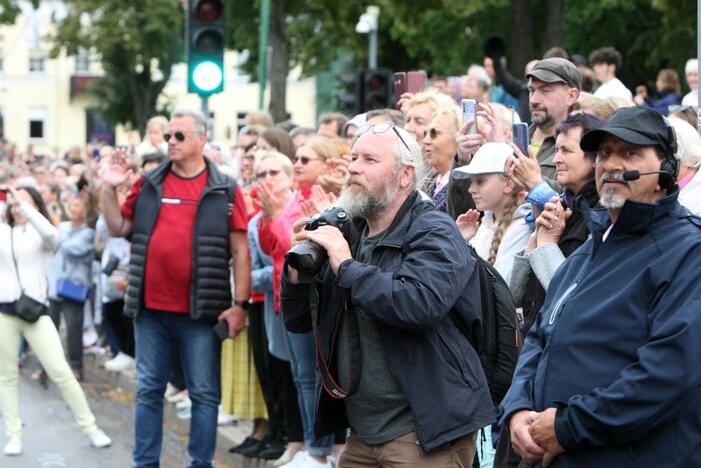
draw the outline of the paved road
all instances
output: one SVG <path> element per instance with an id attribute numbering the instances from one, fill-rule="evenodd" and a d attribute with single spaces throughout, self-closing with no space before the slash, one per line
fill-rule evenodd
<path id="1" fill-rule="evenodd" d="M 55 385 L 49 384 L 49 389 L 44 389 L 29 376 L 37 367 L 36 361 L 30 358 L 22 371 L 19 384 L 20 402 L 20 414 L 24 423 L 23 454 L 16 457 L 6 457 L 0 453 L 0 466 L 6 468 L 62 467 L 79 468 L 123 468 L 131 466 L 131 453 L 133 445 L 133 388 L 119 388 L 115 383 L 114 375 L 110 375 L 95 365 L 95 357 L 87 355 L 86 378 L 83 387 L 99 425 L 113 440 L 112 446 L 104 449 L 93 449 L 88 438 L 81 431 Z M 186 446 L 189 422 L 176 419 L 174 407 L 167 405 L 161 466 L 165 468 L 187 466 L 189 459 Z M 250 425 L 242 424 L 238 427 L 229 427 L 219 431 L 218 448 L 214 463 L 218 467 L 249 468 L 263 468 L 270 466 L 259 460 L 248 460 L 227 453 L 226 449 L 243 438 Z M 6 443 L 5 431 L 0 431 L 0 447 Z"/>

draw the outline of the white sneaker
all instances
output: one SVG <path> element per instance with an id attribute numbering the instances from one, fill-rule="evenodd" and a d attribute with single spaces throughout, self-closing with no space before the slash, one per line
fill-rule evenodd
<path id="1" fill-rule="evenodd" d="M 179 401 L 175 404 L 176 408 L 181 410 L 183 409 L 187 409 L 191 408 L 192 404 L 191 400 L 186 395 L 186 397 Z"/>
<path id="2" fill-rule="evenodd" d="M 119 352 L 117 356 L 112 359 L 105 362 L 105 369 L 111 371 L 121 371 L 131 369 L 135 367 L 135 360 L 131 357 L 121 352 Z"/>
<path id="3" fill-rule="evenodd" d="M 101 429 L 97 428 L 87 434 L 89 437 L 93 446 L 97 448 L 104 448 L 110 446 L 112 441 Z"/>
<path id="4" fill-rule="evenodd" d="M 234 416 L 227 413 L 222 410 L 221 405 L 219 408 L 217 422 L 218 426 L 229 425 L 234 425 L 238 423 L 238 419 Z"/>
<path id="5" fill-rule="evenodd" d="M 90 348 L 96 345 L 98 340 L 98 335 L 94 328 L 91 327 L 83 330 L 82 338 L 83 348 Z"/>
<path id="6" fill-rule="evenodd" d="M 284 465 L 289 464 L 297 454 L 303 452 L 301 444 L 288 444 L 288 445 L 283 453 L 280 458 L 273 462 L 274 467 L 280 467 Z"/>
<path id="7" fill-rule="evenodd" d="M 13 436 L 8 441 L 4 448 L 4 454 L 8 456 L 14 456 L 22 454 L 22 442 L 21 437 Z"/>
<path id="8" fill-rule="evenodd" d="M 186 390 L 181 390 L 169 383 L 168 382 L 164 397 L 168 403 L 176 403 L 183 400 L 188 394 Z"/>
<path id="9" fill-rule="evenodd" d="M 295 455 L 290 463 L 281 466 L 281 468 L 333 468 L 329 460 L 324 463 L 319 462 L 310 456 L 308 454 L 306 451 L 300 451 Z"/>

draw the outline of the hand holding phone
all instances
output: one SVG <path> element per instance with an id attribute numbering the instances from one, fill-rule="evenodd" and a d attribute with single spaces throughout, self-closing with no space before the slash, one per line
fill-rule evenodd
<path id="1" fill-rule="evenodd" d="M 399 101 L 402 95 L 408 91 L 407 75 L 406 72 L 398 72 L 394 74 L 394 107 L 398 108 Z"/>
<path id="2" fill-rule="evenodd" d="M 216 335 L 221 342 L 228 338 L 229 333 L 228 322 L 225 320 L 220 320 L 217 324 L 213 329 Z"/>

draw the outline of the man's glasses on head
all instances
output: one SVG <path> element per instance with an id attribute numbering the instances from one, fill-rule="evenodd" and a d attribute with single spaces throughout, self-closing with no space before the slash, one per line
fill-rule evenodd
<path id="1" fill-rule="evenodd" d="M 355 139 L 359 138 L 363 134 L 369 132 L 376 134 L 382 134 L 392 130 L 397 136 L 407 149 L 407 150 L 411 151 L 408 145 L 401 135 L 398 131 L 393 123 L 382 123 L 378 124 L 368 124 L 364 125 L 357 130 L 355 134 Z"/>
<path id="2" fill-rule="evenodd" d="M 179 142 L 183 142 L 186 138 L 186 134 L 182 132 L 178 131 L 177 131 L 173 133 L 164 133 L 164 139 L 166 142 L 170 141 L 171 137 L 173 137 Z"/>

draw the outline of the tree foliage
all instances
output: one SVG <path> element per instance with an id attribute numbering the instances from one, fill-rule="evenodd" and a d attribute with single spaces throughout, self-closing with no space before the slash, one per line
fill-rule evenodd
<path id="1" fill-rule="evenodd" d="M 183 60 L 184 13 L 180 4 L 173 0 L 65 0 L 68 14 L 57 23 L 56 33 L 50 38 L 54 45 L 52 55 L 57 55 L 63 47 L 69 55 L 83 51 L 93 51 L 99 58 L 105 74 L 97 80 L 92 92 L 97 96 L 98 108 L 103 118 L 113 124 L 121 123 L 138 130 L 143 135 L 147 120 L 154 115 L 165 110 L 158 107 L 158 99 L 170 77 L 172 65 Z"/>

